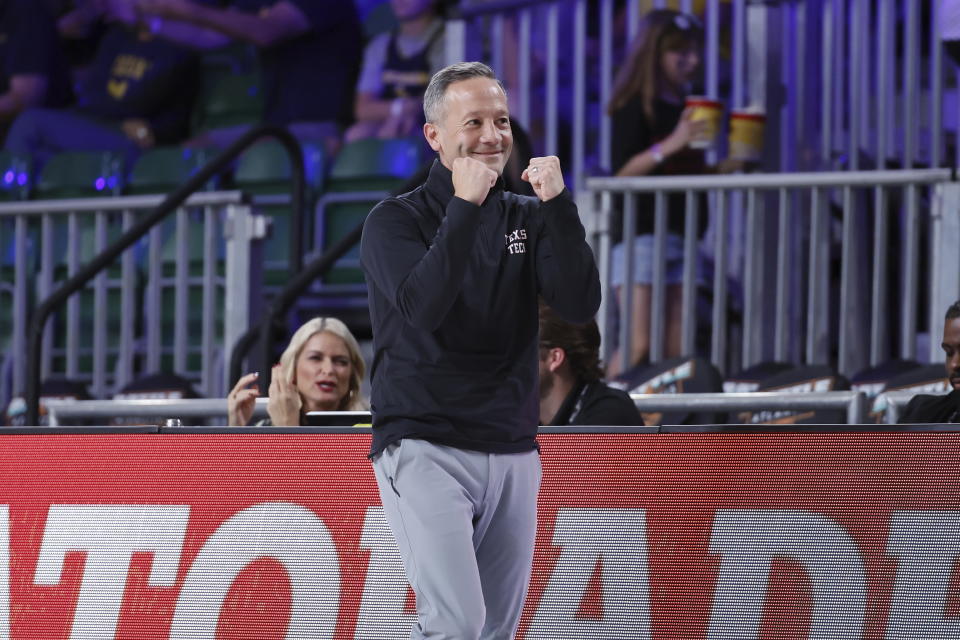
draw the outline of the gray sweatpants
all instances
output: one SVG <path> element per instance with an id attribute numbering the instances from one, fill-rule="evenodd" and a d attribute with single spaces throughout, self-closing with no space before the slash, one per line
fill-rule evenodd
<path id="1" fill-rule="evenodd" d="M 418 622 L 412 630 L 411 639 L 502 640 L 512 639 L 519 623 L 529 581 L 536 533 L 536 506 L 541 476 L 539 454 L 535 451 L 518 454 L 489 454 L 444 446 L 417 439 L 406 439 L 389 446 L 375 458 L 373 464 L 385 516 L 398 546 L 407 577 L 416 595 Z"/>

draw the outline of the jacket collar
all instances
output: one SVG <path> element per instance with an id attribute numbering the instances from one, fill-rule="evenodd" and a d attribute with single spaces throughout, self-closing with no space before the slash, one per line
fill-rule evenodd
<path id="1" fill-rule="evenodd" d="M 425 183 L 425 188 L 433 195 L 439 199 L 444 205 L 450 201 L 454 195 L 454 189 L 452 181 L 452 172 L 442 164 L 438 158 L 434 160 Z M 490 191 L 484 204 L 490 202 L 490 196 L 504 191 L 504 181 L 502 175 L 498 177 L 494 187 Z"/>

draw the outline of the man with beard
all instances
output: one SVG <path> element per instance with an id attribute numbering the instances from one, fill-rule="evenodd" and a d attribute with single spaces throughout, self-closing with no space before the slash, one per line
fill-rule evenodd
<path id="1" fill-rule="evenodd" d="M 942 345 L 945 355 L 945 369 L 953 391 L 946 395 L 917 395 L 910 400 L 899 421 L 901 423 L 960 423 L 960 299 L 951 305 L 946 311 Z"/>
<path id="2" fill-rule="evenodd" d="M 385 514 L 416 596 L 418 620 L 410 637 L 466 640 L 512 638 L 519 623 L 531 572 L 536 530 L 536 508 L 541 472 L 536 439 L 538 420 L 537 360 L 538 342 L 537 307 L 539 295 L 568 321 L 587 322 L 600 306 L 600 286 L 597 268 L 574 202 L 564 184 L 558 157 L 533 157 L 520 177 L 530 183 L 537 197 L 525 197 L 504 191 L 502 173 L 513 146 L 506 94 L 490 67 L 470 61 L 448 66 L 433 76 L 424 94 L 424 136 L 439 157 L 421 188 L 377 204 L 365 221 L 360 258 L 368 281 L 374 344 L 372 387 L 373 438 L 370 453 Z"/>
<path id="3" fill-rule="evenodd" d="M 608 387 L 602 380 L 603 373 L 599 354 L 600 336 L 595 319 L 579 325 L 562 320 L 548 305 L 540 304 L 539 368 L 540 384 L 540 422 L 545 425 L 643 425 L 643 419 L 627 392 Z"/>

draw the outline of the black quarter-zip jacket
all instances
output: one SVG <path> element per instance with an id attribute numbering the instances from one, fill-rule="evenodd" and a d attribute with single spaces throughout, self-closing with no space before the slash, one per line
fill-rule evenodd
<path id="1" fill-rule="evenodd" d="M 538 294 L 563 318 L 572 322 L 588 322 L 600 306 L 599 274 L 574 202 L 567 190 L 546 202 L 504 191 L 501 178 L 480 207 L 454 196 L 451 171 L 435 160 L 424 185 L 408 193 L 379 202 L 367 217 L 361 243 L 361 263 L 367 278 L 375 355 L 371 366 L 373 430 L 371 457 L 402 438 L 420 438 L 455 447 L 493 453 L 517 453 L 534 449 L 539 415 L 538 364 Z"/>

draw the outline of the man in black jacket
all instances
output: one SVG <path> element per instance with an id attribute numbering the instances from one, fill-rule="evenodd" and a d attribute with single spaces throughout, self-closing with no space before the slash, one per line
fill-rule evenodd
<path id="1" fill-rule="evenodd" d="M 536 199 L 503 191 L 502 171 L 513 146 L 505 92 L 490 68 L 480 63 L 458 63 L 435 73 L 424 95 L 424 135 L 438 156 L 423 187 L 376 205 L 365 223 L 360 258 L 368 281 L 374 336 L 372 383 L 373 440 L 370 452 L 384 509 L 417 599 L 418 620 L 411 638 L 513 638 L 521 614 L 532 564 L 540 470 L 536 438 L 539 410 L 537 376 L 539 295 L 568 321 L 586 322 L 600 306 L 599 278 L 594 259 L 556 157 L 533 158 L 521 176 L 535 189 Z"/>
<path id="2" fill-rule="evenodd" d="M 578 324 L 566 322 L 546 305 L 540 305 L 540 361 L 539 365 L 540 385 L 540 413 L 541 425 L 644 425 L 642 417 L 627 392 L 604 385 L 599 352 L 601 340 L 596 320 Z"/>
<path id="3" fill-rule="evenodd" d="M 945 365 L 947 376 L 953 391 L 946 395 L 917 395 L 910 400 L 899 421 L 901 423 L 960 423 L 960 299 L 949 307 L 945 315 L 945 322 L 942 343 L 942 347 L 945 353 Z"/>

